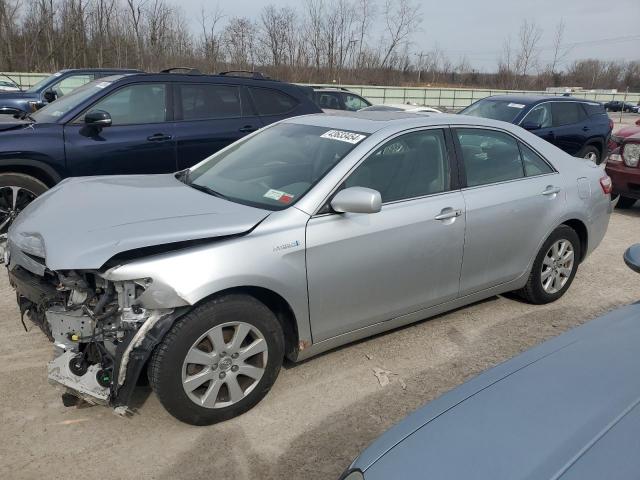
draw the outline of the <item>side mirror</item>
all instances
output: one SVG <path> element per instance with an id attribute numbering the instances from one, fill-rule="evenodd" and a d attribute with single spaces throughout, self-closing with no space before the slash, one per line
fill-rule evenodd
<path id="1" fill-rule="evenodd" d="M 84 123 L 89 126 L 102 127 L 107 127 L 112 125 L 112 120 L 110 115 L 108 112 L 100 110 L 94 110 L 87 113 L 84 118 Z"/>
<path id="2" fill-rule="evenodd" d="M 541 129 L 542 127 L 541 123 L 527 121 L 522 124 L 522 128 L 529 131 Z"/>
<path id="3" fill-rule="evenodd" d="M 635 244 L 628 248 L 625 252 L 623 257 L 626 264 L 630 268 L 636 272 L 640 273 L 640 244 Z"/>
<path id="4" fill-rule="evenodd" d="M 56 100 L 56 94 L 51 90 L 47 90 L 46 92 L 45 90 L 43 97 L 46 102 L 50 103 Z"/>
<path id="5" fill-rule="evenodd" d="M 339 213 L 363 213 L 367 214 L 376 213 L 381 210 L 381 193 L 375 190 L 363 187 L 350 187 L 338 192 L 330 203 L 333 210 Z"/>

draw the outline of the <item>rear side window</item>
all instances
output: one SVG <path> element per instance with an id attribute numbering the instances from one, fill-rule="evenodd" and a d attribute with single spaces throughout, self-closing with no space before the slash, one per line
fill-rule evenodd
<path id="1" fill-rule="evenodd" d="M 241 110 L 240 91 L 238 86 L 207 84 L 182 84 L 179 86 L 183 121 L 184 120 L 215 119 L 234 118 L 241 116 Z"/>
<path id="2" fill-rule="evenodd" d="M 320 91 L 318 99 L 318 104 L 320 108 L 327 109 L 341 109 L 341 105 L 339 97 L 339 94 L 335 93 L 321 92 Z"/>
<path id="3" fill-rule="evenodd" d="M 603 105 L 599 103 L 585 103 L 583 104 L 582 104 L 586 111 L 588 116 L 591 116 L 601 114 L 606 114 L 605 110 L 604 105 Z"/>
<path id="4" fill-rule="evenodd" d="M 264 88 L 250 88 L 252 98 L 259 115 L 282 115 L 290 112 L 297 106 L 298 102 L 292 97 L 276 90 Z"/>
<path id="5" fill-rule="evenodd" d="M 535 152 L 527 146 L 519 142 L 519 144 L 526 176 L 533 176 L 545 174 L 553 172 L 552 168 Z"/>
<path id="6" fill-rule="evenodd" d="M 551 107 L 549 103 L 543 103 L 533 108 L 526 116 L 522 123 L 532 123 L 539 124 L 541 128 L 548 128 L 552 126 L 552 120 Z"/>
<path id="7" fill-rule="evenodd" d="M 521 178 L 525 175 L 518 144 L 514 138 L 504 133 L 490 130 L 478 129 L 455 129 L 461 147 L 464 166 L 469 187 L 484 185 Z"/>
<path id="8" fill-rule="evenodd" d="M 574 124 L 582 121 L 587 117 L 581 105 L 576 102 L 552 102 L 553 127 Z"/>

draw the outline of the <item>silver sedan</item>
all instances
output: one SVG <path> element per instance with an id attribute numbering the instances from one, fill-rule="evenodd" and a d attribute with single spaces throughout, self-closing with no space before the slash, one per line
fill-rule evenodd
<path id="1" fill-rule="evenodd" d="M 66 180 L 28 206 L 11 227 L 5 259 L 22 311 L 42 327 L 55 344 L 55 357 L 49 365 L 49 379 L 65 387 L 67 404 L 77 397 L 125 412 L 140 373 L 146 368 L 152 387 L 170 414 L 191 424 L 209 424 L 236 416 L 258 403 L 274 383 L 284 358 L 298 361 L 343 344 L 419 320 L 501 293 L 515 291 L 527 302 L 542 304 L 556 300 L 568 290 L 580 263 L 601 242 L 609 222 L 611 182 L 601 168 L 569 155 L 515 125 L 468 116 L 418 115 L 396 112 L 359 112 L 292 118 L 265 128 L 230 146 L 192 168 L 173 175 L 80 178 Z"/>

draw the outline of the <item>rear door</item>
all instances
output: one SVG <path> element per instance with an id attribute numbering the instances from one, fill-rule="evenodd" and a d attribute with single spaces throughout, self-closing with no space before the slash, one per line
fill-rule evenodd
<path id="1" fill-rule="evenodd" d="M 577 102 L 566 101 L 564 102 L 551 102 L 553 125 L 554 144 L 566 152 L 572 155 L 577 155 L 582 149 L 589 134 L 590 128 L 587 121 L 587 116 L 581 104 Z"/>
<path id="2" fill-rule="evenodd" d="M 132 174 L 165 173 L 176 171 L 176 155 L 171 103 L 170 86 L 161 82 L 146 82 L 126 85 L 109 93 L 64 127 L 65 144 L 67 168 L 71 176 L 114 174 Z M 108 112 L 112 119 L 112 125 L 98 129 L 84 125 L 84 114 L 95 109 Z"/>
<path id="3" fill-rule="evenodd" d="M 530 261 L 537 252 L 539 246 L 556 225 L 565 207 L 565 193 L 561 188 L 560 177 L 538 153 L 506 132 L 485 128 L 455 128 L 454 135 L 465 172 L 466 187 L 462 189 L 466 206 L 466 226 L 465 245 L 459 294 L 463 296 L 514 280 L 525 273 Z"/>
<path id="4" fill-rule="evenodd" d="M 216 83 L 175 83 L 176 136 L 178 169 L 190 167 L 251 132 L 257 130 L 262 125 L 259 119 L 254 113 L 245 88 L 239 85 Z"/>

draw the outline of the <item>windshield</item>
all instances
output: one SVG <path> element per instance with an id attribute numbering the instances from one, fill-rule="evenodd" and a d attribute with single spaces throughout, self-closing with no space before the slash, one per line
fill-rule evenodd
<path id="1" fill-rule="evenodd" d="M 286 208 L 304 196 L 314 184 L 318 181 L 367 136 L 361 133 L 333 130 L 329 128 L 289 123 L 282 123 L 266 129 L 252 137 L 238 142 L 226 150 L 212 156 L 206 161 L 188 172 L 186 182 L 194 187 L 239 203 L 271 210 L 278 210 Z"/>
<path id="2" fill-rule="evenodd" d="M 61 74 L 60 72 L 59 72 L 52 75 L 46 77 L 42 79 L 34 85 L 28 89 L 27 88 L 26 92 L 31 93 L 37 93 L 42 87 L 50 82 L 54 79 L 62 75 Z"/>
<path id="3" fill-rule="evenodd" d="M 481 117 L 513 123 L 515 119 L 526 106 L 525 104 L 520 103 L 507 100 L 480 100 L 460 112 L 460 114 Z"/>
<path id="4" fill-rule="evenodd" d="M 51 123 L 55 122 L 60 118 L 78 105 L 99 92 L 114 81 L 124 77 L 121 75 L 96 80 L 76 89 L 42 108 L 31 115 L 34 120 L 40 123 Z"/>

